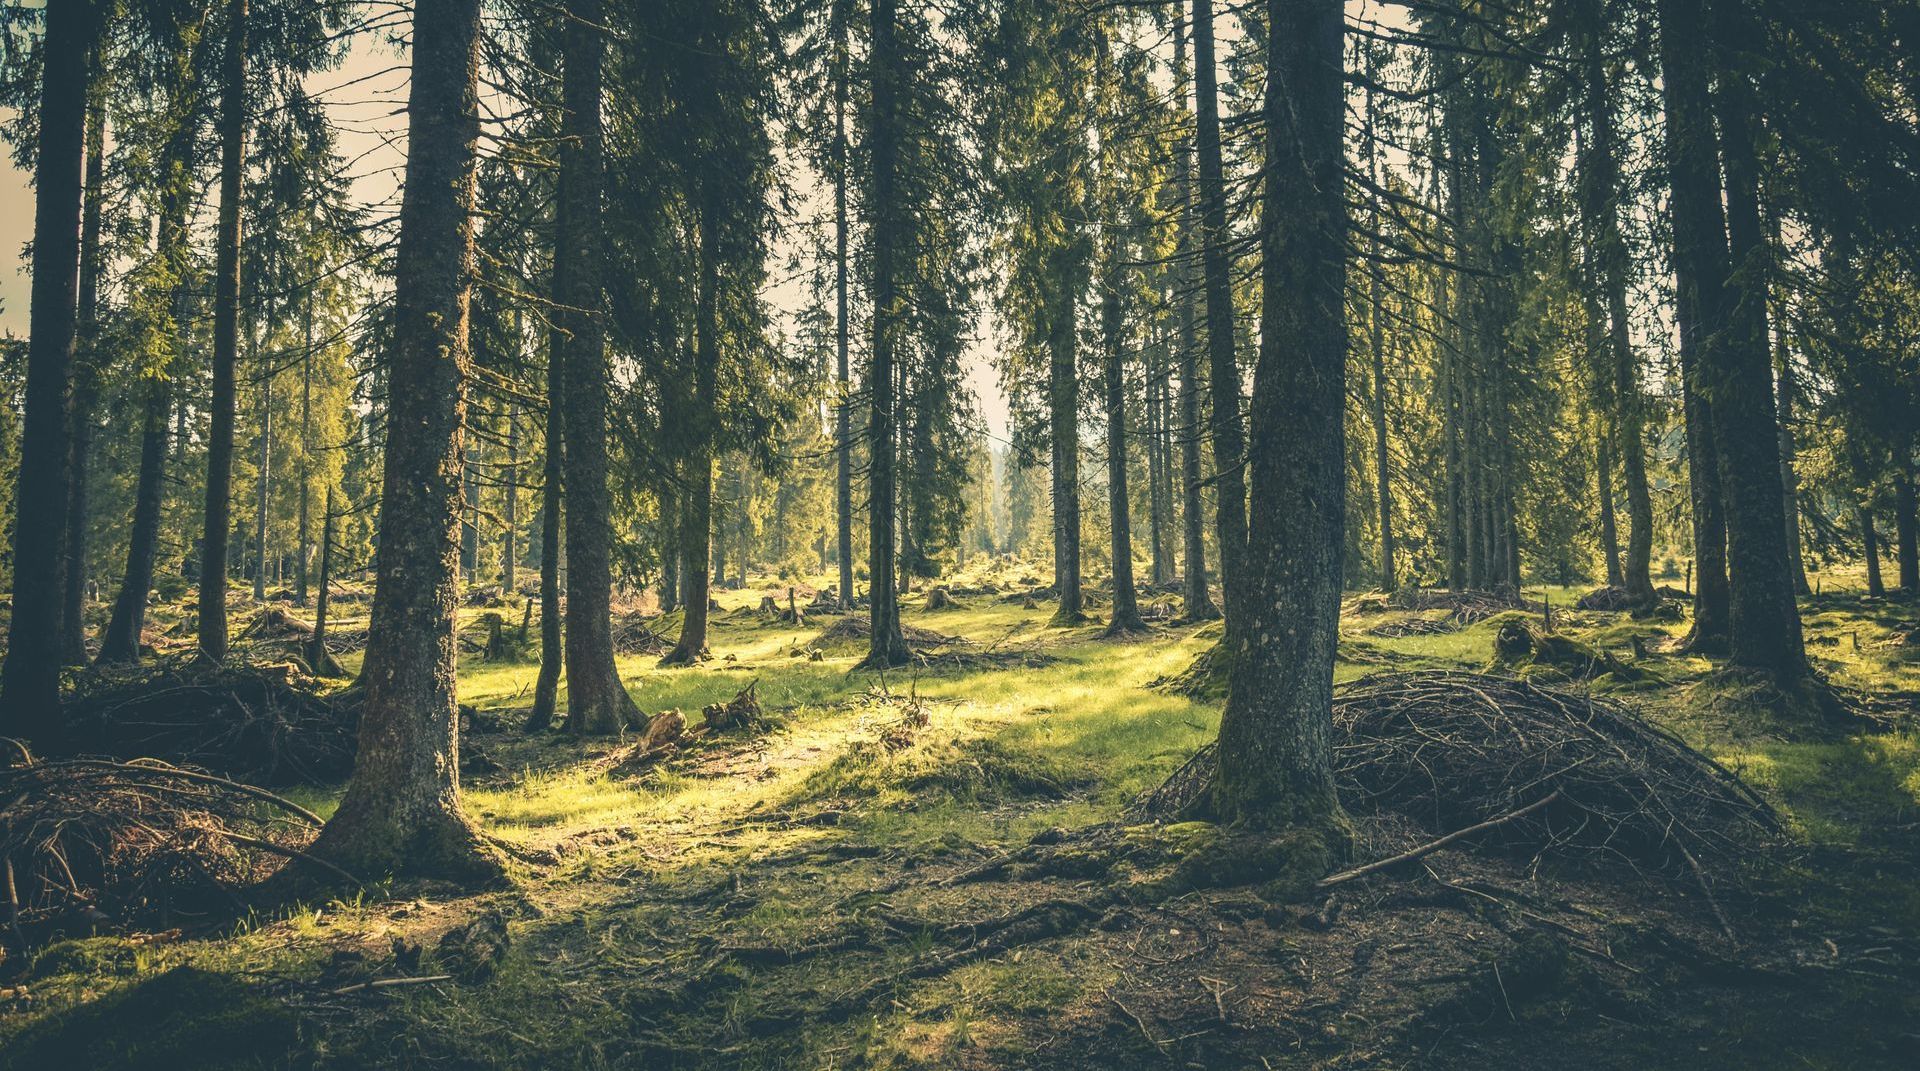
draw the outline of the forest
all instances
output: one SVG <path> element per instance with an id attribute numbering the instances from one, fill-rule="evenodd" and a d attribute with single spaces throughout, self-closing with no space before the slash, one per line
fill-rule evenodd
<path id="1" fill-rule="evenodd" d="M 0 1068 L 1060 1069 L 1915 1068 L 1920 1049 L 1920 0 L 0 0 L 0 215 L 18 237 L 0 277 Z"/>

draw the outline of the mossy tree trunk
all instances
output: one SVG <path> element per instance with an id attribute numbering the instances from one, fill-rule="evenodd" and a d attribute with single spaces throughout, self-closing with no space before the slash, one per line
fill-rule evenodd
<path id="1" fill-rule="evenodd" d="M 1266 182 L 1261 223 L 1264 328 L 1249 406 L 1249 527 L 1242 586 L 1229 603 L 1242 618 L 1229 668 L 1229 691 L 1219 737 L 1220 766 L 1212 800 L 1219 818 L 1265 828 L 1328 828 L 1340 822 L 1331 758 L 1333 670 L 1342 579 L 1342 536 L 1345 512 L 1344 417 L 1347 330 L 1344 312 L 1347 224 L 1343 192 L 1343 12 L 1340 0 L 1268 0 L 1273 45 L 1266 87 Z"/>
<path id="2" fill-rule="evenodd" d="M 1206 557 L 1202 462 L 1202 420 L 1199 360 L 1194 292 L 1198 282 L 1193 271 L 1195 216 L 1193 192 L 1194 151 L 1192 133 L 1183 129 L 1175 148 L 1176 244 L 1174 281 L 1177 310 L 1177 364 L 1180 385 L 1178 398 L 1182 511 L 1183 614 L 1191 621 L 1216 619 L 1221 613 L 1210 598 Z M 1175 31 L 1175 81 L 1183 127 L 1188 118 L 1189 74 L 1186 59 L 1187 19 L 1177 16 Z"/>
<path id="3" fill-rule="evenodd" d="M 341 804 L 312 847 L 314 853 L 367 877 L 388 873 L 480 881 L 501 876 L 502 862 L 461 810 L 455 685 L 458 528 L 467 395 L 469 301 L 474 262 L 472 219 L 479 112 L 477 94 L 480 0 L 419 0 L 415 7 L 407 160 L 396 260 L 392 349 L 388 365 L 389 412 L 382 493 L 382 535 L 378 547 L 357 757 Z"/>

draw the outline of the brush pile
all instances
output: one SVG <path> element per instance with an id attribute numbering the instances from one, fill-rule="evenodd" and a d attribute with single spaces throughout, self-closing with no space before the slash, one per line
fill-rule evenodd
<path id="1" fill-rule="evenodd" d="M 1365 634 L 1373 637 L 1392 638 L 1449 634 L 1458 631 L 1463 627 L 1463 623 L 1451 615 L 1443 617 L 1414 616 L 1386 622 L 1368 629 Z"/>
<path id="2" fill-rule="evenodd" d="M 1394 592 L 1389 598 L 1392 608 L 1417 611 L 1446 610 L 1450 618 L 1462 626 L 1470 625 L 1509 610 L 1538 610 L 1539 606 L 1529 603 L 1517 594 L 1478 590 L 1451 591 L 1442 589 L 1403 588 Z"/>
<path id="3" fill-rule="evenodd" d="M 1554 802 L 1499 826 L 1496 844 L 1518 851 L 1571 853 L 1623 862 L 1633 869 L 1690 876 L 1706 884 L 1705 868 L 1726 869 L 1774 840 L 1779 826 L 1769 806 L 1728 771 L 1615 701 L 1538 686 L 1521 680 L 1461 672 L 1378 673 L 1344 686 L 1334 700 L 1334 765 L 1341 801 L 1355 816 L 1402 816 L 1432 833 L 1443 834 L 1517 812 L 1558 793 Z M 1213 780 L 1217 759 L 1210 745 L 1134 806 L 1143 817 L 1187 813 Z"/>
<path id="4" fill-rule="evenodd" d="M 78 736 L 91 749 L 115 756 L 142 756 L 209 769 L 247 783 L 277 785 L 338 780 L 350 772 L 357 741 L 358 704 L 356 691 L 327 693 L 295 663 L 250 664 L 235 660 L 216 668 L 189 656 L 91 680 L 70 708 L 79 728 Z"/>
<path id="5" fill-rule="evenodd" d="M 30 941 L 78 926 L 120 929 L 171 927 L 245 910 L 245 892 L 293 858 L 330 870 L 301 852 L 321 823 L 313 813 L 263 790 L 198 771 L 146 760 L 130 763 L 79 759 L 25 763 L 0 769 L 0 866 L 8 916 L 17 940 Z"/>
<path id="6" fill-rule="evenodd" d="M 658 655 L 670 650 L 673 644 L 653 629 L 652 624 L 655 618 L 631 612 L 614 620 L 612 627 L 613 648 L 617 654 L 639 654 Z"/>

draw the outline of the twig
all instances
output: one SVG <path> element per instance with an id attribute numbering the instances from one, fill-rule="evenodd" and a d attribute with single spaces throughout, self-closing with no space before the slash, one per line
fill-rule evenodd
<path id="1" fill-rule="evenodd" d="M 345 995 L 366 990 L 451 981 L 452 975 L 444 975 L 383 979 L 377 979 L 332 990 L 329 995 L 336 996 Z"/>
<path id="2" fill-rule="evenodd" d="M 307 862 L 336 874 L 357 887 L 365 886 L 363 882 L 339 866 L 305 851 L 281 845 L 265 840 L 217 827 L 211 827 L 211 831 L 235 842 L 289 858 Z"/>
<path id="3" fill-rule="evenodd" d="M 1324 888 L 1344 883 L 1424 856 L 1466 837 L 1511 822 L 1549 805 L 1561 797 L 1561 792 L 1557 789 L 1547 796 L 1525 807 L 1454 832 L 1400 854 L 1326 877 L 1316 883 L 1316 888 Z"/>
<path id="4" fill-rule="evenodd" d="M 91 759 L 72 759 L 61 764 L 147 773 L 153 773 L 222 786 L 273 804 L 299 816 L 317 828 L 326 824 L 317 814 L 283 797 L 261 788 L 215 775 L 162 764 L 124 763 Z"/>

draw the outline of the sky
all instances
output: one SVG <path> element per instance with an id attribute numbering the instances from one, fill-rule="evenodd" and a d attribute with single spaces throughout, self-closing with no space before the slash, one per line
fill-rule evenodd
<path id="1" fill-rule="evenodd" d="M 340 133 L 340 147 L 354 181 L 356 200 L 394 212 L 404 164 L 406 135 L 404 107 L 409 79 L 406 52 L 375 34 L 361 34 L 341 67 L 311 77 L 307 88 L 326 104 Z M 33 229 L 33 191 L 29 177 L 8 154 L 0 163 L 0 332 L 22 337 L 28 333 L 30 266 L 25 254 Z M 990 358 L 991 323 L 983 316 L 979 339 L 966 355 L 967 383 L 977 398 L 990 435 L 1004 445 L 1008 435 L 1008 405 Z M 775 283 L 766 298 L 784 319 L 800 309 L 804 296 L 799 279 L 785 277 L 789 249 L 769 249 Z M 796 175 L 795 184 L 815 182 L 811 175 Z"/>

